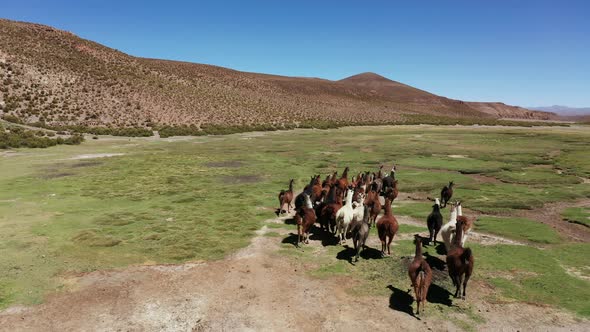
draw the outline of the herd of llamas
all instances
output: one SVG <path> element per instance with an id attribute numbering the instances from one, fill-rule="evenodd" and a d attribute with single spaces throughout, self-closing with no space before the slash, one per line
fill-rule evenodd
<path id="1" fill-rule="evenodd" d="M 345 243 L 347 239 L 352 239 L 355 253 L 354 261 L 358 261 L 361 251 L 365 249 L 371 226 L 376 228 L 381 244 L 381 256 L 391 255 L 391 243 L 399 228 L 398 222 L 392 212 L 392 204 L 398 195 L 398 181 L 395 177 L 396 169 L 394 164 L 389 174 L 384 174 L 382 164 L 378 172 L 362 172 L 348 180 L 348 166 L 338 178 L 338 172 L 330 173 L 322 182 L 319 174 L 313 176 L 300 194 L 294 197 L 293 184 L 295 180 L 291 179 L 287 190 L 281 190 L 278 196 L 280 206 L 276 214 L 289 213 L 294 205 L 295 219 L 297 226 L 297 239 L 295 244 L 298 248 L 301 243 L 309 243 L 309 236 L 314 224 L 318 223 L 323 234 L 336 237 L 339 244 Z M 414 289 L 417 306 L 417 315 L 425 306 L 427 293 L 433 278 L 432 269 L 422 255 L 422 246 L 423 242 L 436 244 L 439 231 L 446 250 L 446 262 L 449 275 L 456 289 L 454 296 L 465 299 L 467 283 L 472 274 L 474 265 L 474 256 L 471 248 L 465 248 L 465 243 L 476 219 L 463 216 L 461 202 L 451 202 L 454 184 L 452 181 L 441 190 L 440 198 L 429 199 L 433 201 L 432 211 L 427 218 L 427 225 L 429 232 L 429 238 L 422 238 L 419 234 L 414 235 L 415 257 L 408 267 L 408 274 Z M 450 204 L 450 217 L 448 222 L 443 225 L 443 217 L 440 211 Z M 385 200 L 381 203 L 380 197 Z"/>

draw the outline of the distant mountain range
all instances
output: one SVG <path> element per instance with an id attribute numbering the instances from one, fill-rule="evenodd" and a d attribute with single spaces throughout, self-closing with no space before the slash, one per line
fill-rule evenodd
<path id="1" fill-rule="evenodd" d="M 306 123 L 373 124 L 402 122 L 412 118 L 417 119 L 442 117 L 449 118 L 494 119 L 502 118 L 556 120 L 556 114 L 526 109 L 497 102 L 465 102 L 436 95 L 389 79 L 374 73 L 363 73 L 337 81 L 314 78 L 289 77 L 245 72 L 214 66 L 184 62 L 134 57 L 50 26 L 0 19 L 0 116 L 29 123 L 41 122 L 47 125 L 72 125 L 126 127 L 151 127 L 160 125 L 227 126 L 243 126 L 266 125 L 276 127 Z"/>
<path id="2" fill-rule="evenodd" d="M 548 112 L 552 112 L 562 116 L 585 116 L 590 115 L 590 107 L 578 108 L 571 107 L 558 105 L 552 105 L 554 106 L 534 107 L 528 107 L 528 109 L 541 111 Z"/>

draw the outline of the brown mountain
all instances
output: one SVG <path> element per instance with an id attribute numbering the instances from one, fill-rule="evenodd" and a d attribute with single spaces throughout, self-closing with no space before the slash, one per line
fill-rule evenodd
<path id="1" fill-rule="evenodd" d="M 359 74 L 339 81 L 249 73 L 208 65 L 134 57 L 63 31 L 48 26 L 0 19 L 0 115 L 16 117 L 28 123 L 41 122 L 54 125 L 81 124 L 91 126 L 150 126 L 154 124 L 187 125 L 213 124 L 228 125 L 297 123 L 307 121 L 317 121 L 355 123 L 375 123 L 400 121 L 412 114 L 452 117 L 553 119 L 552 113 L 532 111 L 499 103 L 470 103 L 438 96 L 372 73 Z"/>

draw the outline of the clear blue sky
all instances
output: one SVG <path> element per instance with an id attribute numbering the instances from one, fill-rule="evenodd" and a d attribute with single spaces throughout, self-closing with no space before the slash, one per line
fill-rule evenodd
<path id="1" fill-rule="evenodd" d="M 0 0 L 0 17 L 46 24 L 70 31 L 80 36 L 136 56 L 171 59 L 218 65 L 246 71 L 337 79 L 362 72 L 371 71 L 440 95 L 458 99 L 480 101 L 498 101 L 525 106 L 534 106 L 560 104 L 579 107 L 590 106 L 590 1 L 507 1 L 445 1 L 441 0 L 423 1 L 305 1 L 153 1 L 60 1 Z"/>

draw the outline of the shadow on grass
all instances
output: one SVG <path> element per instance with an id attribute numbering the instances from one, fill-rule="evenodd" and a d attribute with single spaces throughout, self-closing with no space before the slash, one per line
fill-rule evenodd
<path id="1" fill-rule="evenodd" d="M 343 250 L 337 254 L 336 258 L 340 260 L 345 260 L 354 265 L 355 265 L 353 261 L 355 256 L 356 256 L 356 252 L 354 248 L 347 245 L 345 245 Z M 383 257 L 382 253 L 378 250 L 370 247 L 365 246 L 363 250 L 361 250 L 360 257 L 365 260 L 374 259 L 382 259 Z"/>
<path id="2" fill-rule="evenodd" d="M 445 255 L 447 254 L 446 249 L 444 243 L 440 243 L 436 246 L 436 250 L 437 254 L 441 255 Z"/>
<path id="3" fill-rule="evenodd" d="M 430 265 L 431 268 L 436 269 L 440 271 L 444 271 L 446 266 L 445 262 L 441 259 L 435 256 L 430 255 L 427 251 L 424 254 L 426 262 Z"/>
<path id="4" fill-rule="evenodd" d="M 334 234 L 328 231 L 321 229 L 321 227 L 317 227 L 314 225 L 313 233 L 314 234 L 310 235 L 310 240 L 320 240 L 323 247 L 329 246 L 338 245 L 338 240 Z"/>
<path id="5" fill-rule="evenodd" d="M 389 302 L 389 307 L 394 310 L 406 313 L 414 318 L 419 319 L 419 318 L 415 316 L 412 306 L 414 300 L 412 296 L 409 291 L 404 291 L 395 287 L 391 285 L 389 285 L 386 287 L 392 291 Z"/>
<path id="6" fill-rule="evenodd" d="M 427 301 L 430 303 L 435 303 L 442 304 L 448 306 L 452 306 L 451 293 L 446 289 L 433 283 L 430 286 L 427 295 Z"/>
<path id="7" fill-rule="evenodd" d="M 297 224 L 295 218 L 292 217 L 292 218 L 285 219 L 284 222 L 286 224 L 291 225 L 295 225 Z"/>
<path id="8" fill-rule="evenodd" d="M 280 242 L 283 243 L 291 244 L 296 247 L 297 247 L 297 239 L 298 235 L 293 233 L 291 233 Z"/>

